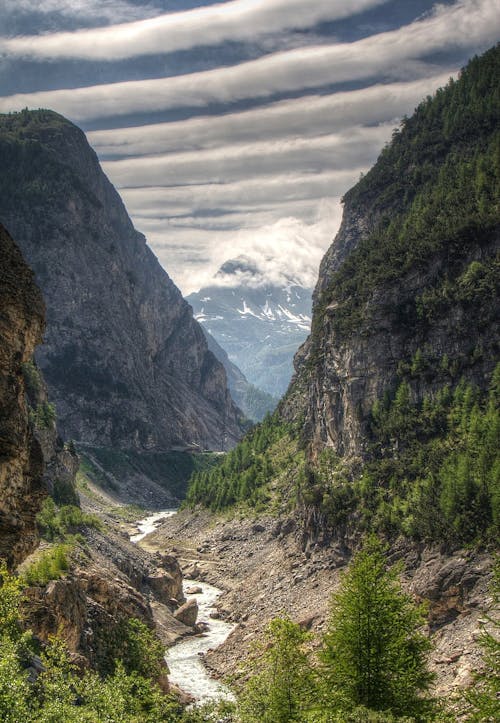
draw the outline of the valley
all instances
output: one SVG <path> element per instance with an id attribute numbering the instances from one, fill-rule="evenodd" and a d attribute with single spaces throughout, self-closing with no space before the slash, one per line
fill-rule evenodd
<path id="1" fill-rule="evenodd" d="M 242 234 L 226 245 L 217 274 L 185 299 L 133 222 L 80 127 L 53 110 L 25 110 L 0 115 L 0 564 L 0 719 L 8 723 L 495 723 L 499 719 L 500 363 L 500 266 L 500 44 L 471 59 L 461 73 L 403 117 L 371 168 L 342 196 L 343 220 L 321 263 L 314 292 L 307 283 L 314 254 L 300 233 L 286 274 L 268 248 L 255 244 L 255 258 L 239 252 Z M 179 201 L 167 224 L 173 234 L 194 232 L 202 207 L 191 214 Z M 118 174 L 125 195 L 133 199 L 136 160 L 105 160 Z M 166 156 L 183 179 L 175 151 L 150 156 L 151 185 Z M 214 207 L 208 213 L 217 240 L 224 211 Z M 192 169 L 195 144 L 190 139 L 180 161 Z M 146 204 L 142 220 L 157 234 Z M 164 192 L 149 184 L 148 203 Z M 209 149 L 211 169 L 218 167 L 217 150 Z M 291 204 L 299 201 L 285 182 Z"/>

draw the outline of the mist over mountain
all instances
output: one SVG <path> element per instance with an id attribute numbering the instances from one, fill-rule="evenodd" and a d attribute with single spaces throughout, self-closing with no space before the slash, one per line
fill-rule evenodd
<path id="1" fill-rule="evenodd" d="M 240 369 L 251 384 L 275 397 L 280 397 L 286 391 L 293 372 L 292 358 L 298 347 L 304 342 L 310 329 L 312 290 L 303 287 L 292 277 L 284 278 L 280 285 L 269 283 L 265 270 L 254 260 L 244 255 L 224 262 L 215 276 L 212 284 L 186 297 L 192 306 L 195 317 L 227 353 L 230 360 Z"/>

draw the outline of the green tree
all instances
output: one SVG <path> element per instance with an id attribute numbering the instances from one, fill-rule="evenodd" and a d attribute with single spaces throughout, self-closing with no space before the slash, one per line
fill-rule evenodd
<path id="1" fill-rule="evenodd" d="M 471 723 L 494 723 L 500 719 L 500 700 L 499 696 L 500 686 L 500 623 L 498 619 L 488 618 L 493 631 L 483 630 L 480 642 L 483 650 L 483 658 L 484 668 L 476 676 L 475 685 L 468 690 L 465 696 L 470 708 L 467 720 Z M 496 559 L 492 587 L 494 599 L 497 609 L 500 598 L 500 558 Z"/>
<path id="2" fill-rule="evenodd" d="M 315 684 L 315 680 L 305 647 L 310 635 L 288 617 L 273 619 L 266 628 L 263 642 L 255 646 L 257 655 L 250 664 L 252 673 L 242 693 L 239 703 L 240 718 L 243 723 L 283 723 L 304 720 L 305 712 L 313 707 Z"/>
<path id="3" fill-rule="evenodd" d="M 359 705 L 378 711 L 388 711 L 397 715 L 417 715 L 430 708 L 430 702 L 420 696 L 427 689 L 434 678 L 427 668 L 427 653 L 431 647 L 430 641 L 418 630 L 424 621 L 423 612 L 401 588 L 398 578 L 399 568 L 387 569 L 383 545 L 372 535 L 354 558 L 337 594 L 333 598 L 331 615 L 321 654 L 323 672 L 327 685 L 327 698 L 333 696 L 333 708 L 337 708 L 339 699 L 344 698 L 348 709 Z"/>

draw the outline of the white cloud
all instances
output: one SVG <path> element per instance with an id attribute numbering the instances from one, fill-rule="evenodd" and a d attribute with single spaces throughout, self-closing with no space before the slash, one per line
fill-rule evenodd
<path id="1" fill-rule="evenodd" d="M 244 254 L 255 260 L 258 266 L 266 269 L 266 277 L 270 282 L 279 283 L 292 276 L 305 286 L 313 286 L 317 278 L 319 264 L 340 223 L 341 209 L 339 198 L 316 202 L 314 212 L 311 208 L 311 219 L 306 221 L 299 217 L 291 215 L 257 228 L 246 228 L 209 232 L 204 229 L 181 228 L 157 230 L 152 226 L 148 233 L 148 239 L 160 261 L 168 270 L 175 283 L 187 294 L 212 282 L 215 273 L 226 259 Z M 196 255 L 201 263 L 196 263 Z"/>
<path id="2" fill-rule="evenodd" d="M 228 103 L 251 98 L 266 98 L 278 92 L 290 92 L 385 74 L 397 79 L 411 80 L 437 74 L 436 68 L 417 60 L 427 54 L 457 47 L 486 47 L 497 40 L 500 27 L 500 17 L 496 0 L 461 0 L 452 6 L 438 6 L 433 15 L 396 30 L 368 37 L 356 42 L 308 47 L 275 54 L 234 66 L 174 77 L 116 83 L 98 86 L 14 95 L 0 99 L 0 110 L 9 111 L 29 107 L 50 107 L 75 120 L 108 117 L 128 113 L 143 113 L 179 107 L 203 107 L 212 102 Z"/>
<path id="3" fill-rule="evenodd" d="M 353 127 L 339 133 L 315 138 L 298 138 L 230 145 L 213 149 L 155 156 L 150 156 L 103 162 L 103 168 L 117 187 L 132 187 L 202 183 L 208 181 L 225 183 L 263 175 L 278 175 L 287 172 L 316 172 L 333 168 L 343 169 L 367 165 L 390 136 L 393 123 L 370 127 Z"/>
<path id="4" fill-rule="evenodd" d="M 253 110 L 219 116 L 208 116 L 193 118 L 179 122 L 161 123 L 152 125 L 90 132 L 87 136 L 92 146 L 100 155 L 129 156 L 196 150 L 217 147 L 231 143 L 298 136 L 305 138 L 329 133 L 359 124 L 360 120 L 366 125 L 383 122 L 410 113 L 425 95 L 433 92 L 446 83 L 451 73 L 441 73 L 437 76 L 411 82 L 376 85 L 366 88 L 323 96 L 303 96 L 298 99 L 278 102 Z"/>
<path id="5" fill-rule="evenodd" d="M 281 204 L 341 195 L 357 180 L 361 172 L 367 169 L 365 165 L 361 167 L 310 174 L 290 173 L 285 175 L 263 176 L 241 180 L 233 183 L 209 183 L 166 187 L 122 188 L 120 192 L 130 213 L 136 217 L 166 219 L 180 214 L 191 215 L 215 209 L 238 211 L 244 208 L 247 212 L 252 209 L 257 210 L 270 205 L 277 206 L 275 213 L 281 214 L 282 210 Z"/>
<path id="6" fill-rule="evenodd" d="M 217 44 L 229 40 L 254 40 L 259 35 L 310 27 L 321 21 L 337 19 L 353 15 L 374 6 L 384 4 L 388 0 L 351 0 L 347 3 L 343 0 L 316 0 L 309 2 L 302 0 L 233 0 L 233 1 L 160 16 L 153 19 L 102 28 L 24 37 L 4 38 L 0 40 L 0 50 L 13 55 L 44 58 L 81 58 L 97 60 L 121 59 L 147 54 L 156 54 L 192 48 L 201 45 Z M 65 0 L 61 9 L 75 6 L 74 13 L 86 3 Z M 61 4 L 54 0 L 49 0 L 49 6 Z"/>

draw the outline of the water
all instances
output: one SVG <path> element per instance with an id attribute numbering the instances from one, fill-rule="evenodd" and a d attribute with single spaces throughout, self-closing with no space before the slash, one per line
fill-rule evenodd
<path id="1" fill-rule="evenodd" d="M 147 535 L 155 531 L 155 530 L 160 524 L 163 519 L 170 517 L 177 513 L 177 509 L 169 509 L 171 510 L 166 510 L 155 513 L 137 522 L 138 533 L 130 536 L 130 540 L 135 543 L 139 542 L 141 540 Z"/>
<path id="2" fill-rule="evenodd" d="M 204 654 L 210 649 L 215 649 L 224 642 L 236 626 L 223 620 L 210 618 L 210 612 L 215 611 L 214 603 L 223 591 L 210 584 L 186 579 L 183 584 L 185 590 L 195 586 L 201 588 L 202 592 L 194 595 L 186 595 L 187 599 L 196 598 L 199 607 L 198 622 L 204 622 L 208 624 L 208 629 L 203 635 L 187 638 L 168 649 L 165 658 L 170 671 L 169 680 L 191 695 L 200 703 L 221 699 L 234 700 L 234 696 L 227 687 L 210 676 L 202 661 L 200 654 Z"/>
<path id="3" fill-rule="evenodd" d="M 169 670 L 169 680 L 193 697 L 200 704 L 210 701 L 223 699 L 234 700 L 234 696 L 227 687 L 210 676 L 202 661 L 202 655 L 210 649 L 215 649 L 224 642 L 236 626 L 225 621 L 211 618 L 210 613 L 215 611 L 215 602 L 223 592 L 211 584 L 186 579 L 182 582 L 186 599 L 196 598 L 199 609 L 197 621 L 206 623 L 208 627 L 204 634 L 185 638 L 167 650 L 165 657 Z M 131 541 L 137 543 L 157 528 L 161 520 L 175 514 L 178 510 L 165 510 L 151 515 L 137 523 L 139 532 L 131 537 Z M 190 595 L 186 594 L 186 590 L 192 587 L 201 587 L 201 593 Z"/>

